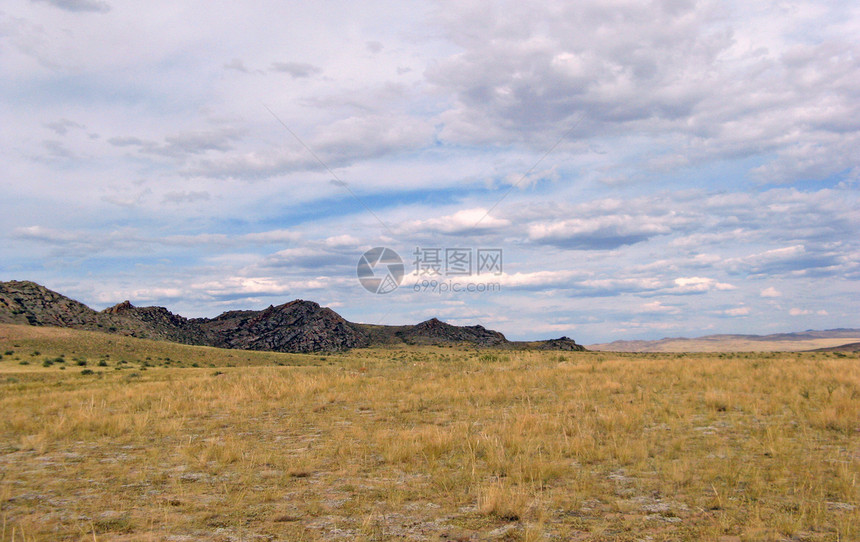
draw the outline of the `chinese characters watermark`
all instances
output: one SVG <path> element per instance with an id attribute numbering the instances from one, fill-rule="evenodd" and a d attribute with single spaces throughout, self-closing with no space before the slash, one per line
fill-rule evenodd
<path id="1" fill-rule="evenodd" d="M 412 256 L 413 269 L 411 274 L 417 278 L 412 288 L 416 292 L 447 293 L 472 292 L 494 292 L 501 291 L 501 283 L 495 282 L 459 281 L 465 277 L 479 277 L 483 279 L 495 276 L 500 277 L 503 273 L 503 250 L 497 248 L 432 247 L 415 247 Z M 405 272 L 403 261 L 397 252 L 390 248 L 376 247 L 364 253 L 359 259 L 357 267 L 357 277 L 364 288 L 375 294 L 384 294 L 392 292 L 401 285 Z"/>
<path id="2" fill-rule="evenodd" d="M 413 275 L 420 276 L 464 276 L 487 275 L 501 276 L 503 272 L 502 257 L 502 249 L 473 248 L 436 248 L 416 247 L 413 253 L 414 258 L 413 262 L 414 268 Z"/>

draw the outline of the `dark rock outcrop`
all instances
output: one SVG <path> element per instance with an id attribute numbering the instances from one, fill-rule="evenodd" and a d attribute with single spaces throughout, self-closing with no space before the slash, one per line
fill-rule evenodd
<path id="1" fill-rule="evenodd" d="M 358 347 L 405 344 L 424 345 L 464 345 L 500 348 L 533 348 L 563 350 L 584 350 L 568 337 L 532 343 L 509 342 L 502 333 L 480 326 L 455 326 L 433 318 L 416 325 L 396 326 L 367 325 L 348 322 L 335 312 L 310 301 L 298 300 L 259 311 L 245 310 L 226 312 L 215 318 L 188 319 L 172 313 L 164 307 L 137 307 L 126 301 L 99 312 L 35 283 L 26 281 L 0 282 L 0 323 L 6 323 L 64 327 L 120 334 L 134 337 L 236 349 L 307 353 L 344 350 Z"/>
<path id="2" fill-rule="evenodd" d="M 24 281 L 0 282 L 0 323 L 6 323 L 64 327 L 120 334 L 134 337 L 227 348 L 289 352 L 337 351 L 371 345 L 368 336 L 358 327 L 348 322 L 331 309 L 320 307 L 317 303 L 299 300 L 260 311 L 230 311 L 212 319 L 187 319 L 171 312 L 163 307 L 136 307 L 128 300 L 99 312 L 35 283 Z"/>
<path id="3" fill-rule="evenodd" d="M 108 322 L 96 311 L 79 302 L 61 295 L 38 284 L 28 281 L 11 281 L 9 282 L 0 282 L 0 322 L 7 323 L 27 324 L 41 326 L 73 327 L 91 330 L 98 330 Z"/>
<path id="4" fill-rule="evenodd" d="M 441 321 L 435 318 L 431 319 L 410 327 L 398 334 L 403 341 L 409 344 L 426 344 L 430 345 L 468 343 L 484 347 L 505 345 L 508 341 L 502 333 L 487 329 L 480 325 L 470 326 L 454 326 Z"/>
<path id="5" fill-rule="evenodd" d="M 576 343 L 573 339 L 565 336 L 559 337 L 561 338 L 542 341 L 535 344 L 536 349 L 549 350 L 572 351 L 586 351 L 585 347 Z"/>
<path id="6" fill-rule="evenodd" d="M 370 342 L 367 336 L 354 328 L 339 315 L 330 309 L 320 307 L 317 303 L 301 300 L 296 300 L 276 307 L 272 306 L 262 311 L 231 311 L 213 319 L 194 320 L 213 340 L 212 346 L 241 349 L 296 352 L 338 351 L 358 347 L 369 346 Z"/>
<path id="7" fill-rule="evenodd" d="M 211 338 L 207 336 L 205 332 L 189 320 L 173 313 L 163 307 L 154 306 L 144 307 L 136 307 L 127 300 L 101 312 L 108 317 L 113 325 L 124 334 L 137 337 L 178 342 L 186 344 L 201 345 L 207 345 L 211 343 Z"/>

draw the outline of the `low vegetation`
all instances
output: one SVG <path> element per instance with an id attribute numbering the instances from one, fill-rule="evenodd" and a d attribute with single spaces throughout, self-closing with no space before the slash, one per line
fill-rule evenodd
<path id="1" fill-rule="evenodd" d="M 0 541 L 341 540 L 850 540 L 860 539 L 860 366 L 856 354 L 615 354 L 599 352 L 479 351 L 437 347 L 359 350 L 328 356 L 229 351 L 146 341 L 75 331 L 0 325 Z"/>

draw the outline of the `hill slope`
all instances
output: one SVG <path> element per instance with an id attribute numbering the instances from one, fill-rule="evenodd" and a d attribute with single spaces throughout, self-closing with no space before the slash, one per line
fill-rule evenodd
<path id="1" fill-rule="evenodd" d="M 41 326 L 76 327 L 82 329 L 96 329 L 110 327 L 111 319 L 84 305 L 32 282 L 24 281 L 11 281 L 9 282 L 0 282 L 0 323 L 27 324 Z"/>
<path id="2" fill-rule="evenodd" d="M 352 326 L 336 312 L 310 301 L 296 300 L 276 307 L 272 306 L 262 311 L 234 311 L 223 314 L 213 319 L 203 319 L 193 320 L 211 339 L 213 346 L 237 349 L 297 352 L 336 351 L 371 345 L 369 338 Z"/>
<path id="3" fill-rule="evenodd" d="M 711 335 L 695 338 L 668 338 L 652 341 L 616 341 L 608 343 L 589 345 L 590 350 L 629 352 L 698 352 L 783 351 L 803 351 L 841 346 L 847 343 L 860 342 L 860 329 L 840 329 L 829 330 L 809 330 L 801 332 L 764 335 L 737 335 L 729 334 Z"/>
<path id="4" fill-rule="evenodd" d="M 850 352 L 855 353 L 860 352 L 860 342 L 855 342 L 832 347 L 820 348 L 811 351 L 818 352 Z"/>
<path id="5" fill-rule="evenodd" d="M 529 343 L 510 342 L 501 333 L 479 326 L 453 326 L 434 318 L 416 325 L 398 326 L 385 326 L 351 323 L 332 310 L 310 301 L 296 300 L 259 311 L 247 310 L 226 312 L 217 317 L 188 319 L 173 313 L 163 307 L 135 307 L 128 300 L 100 312 L 33 282 L 25 281 L 0 282 L 0 323 L 52 326 L 112 333 L 140 338 L 171 341 L 185 344 L 247 350 L 286 352 L 307 352 L 338 351 L 360 347 L 405 344 L 430 345 L 465 344 L 480 347 L 560 349 L 565 350 L 585 350 L 569 338 Z"/>

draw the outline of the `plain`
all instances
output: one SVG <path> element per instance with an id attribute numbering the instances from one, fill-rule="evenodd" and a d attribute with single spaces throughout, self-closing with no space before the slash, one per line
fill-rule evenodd
<path id="1" fill-rule="evenodd" d="M 428 347 L 362 350 L 326 355 L 273 354 L 186 346 L 77 331 L 5 325 L 0 334 L 0 541 L 67 540 L 109 541 L 372 540 L 860 540 L 860 367 L 856 353 L 641 354 L 532 352 Z"/>

